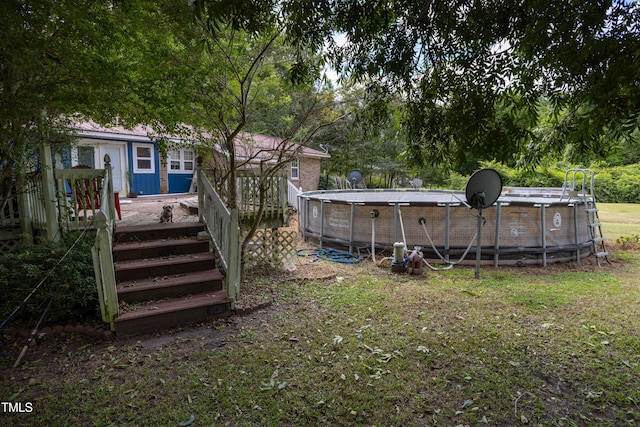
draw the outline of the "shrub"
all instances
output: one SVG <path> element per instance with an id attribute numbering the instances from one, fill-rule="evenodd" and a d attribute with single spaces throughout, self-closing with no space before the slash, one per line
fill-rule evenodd
<path id="1" fill-rule="evenodd" d="M 595 191 L 598 201 L 614 203 L 640 203 L 640 169 L 636 163 L 632 165 L 611 167 L 595 168 Z"/>
<path id="2" fill-rule="evenodd" d="M 20 309 L 8 325 L 19 326 L 35 326 L 52 296 L 56 293 L 55 298 L 44 321 L 46 323 L 57 323 L 84 320 L 99 320 L 99 307 L 92 262 L 91 248 L 95 238 L 95 233 L 86 233 L 73 248 L 62 262 L 56 265 L 81 234 L 72 233 L 59 242 L 44 241 L 32 246 L 23 246 L 10 253 L 0 256 L 0 294 L 4 296 L 0 303 L 0 322 L 4 320 L 39 284 L 44 279 L 43 283 Z"/>

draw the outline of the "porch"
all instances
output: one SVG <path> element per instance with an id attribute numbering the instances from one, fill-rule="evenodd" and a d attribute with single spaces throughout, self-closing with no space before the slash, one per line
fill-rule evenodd
<path id="1" fill-rule="evenodd" d="M 28 182 L 10 203 L 7 212 L 3 212 L 3 225 L 9 223 L 23 238 L 27 235 L 54 239 L 66 230 L 88 228 L 95 231 L 95 244 L 93 249 L 94 269 L 103 321 L 119 334 L 130 335 L 201 321 L 207 317 L 232 315 L 240 289 L 241 235 L 238 212 L 226 208 L 203 173 L 198 174 L 198 194 L 158 195 L 119 200 L 119 215 L 117 215 L 109 161 L 105 158 L 105 168 L 99 170 L 42 168 L 39 172 L 24 178 Z M 164 205 L 173 205 L 173 224 L 160 224 L 160 215 Z M 286 212 L 281 201 L 277 202 L 279 212 Z M 275 193 L 284 195 L 286 204 L 286 190 Z M 159 320 L 164 313 L 169 320 Z M 271 236 L 270 242 L 279 242 Z M 142 320 L 129 322 L 136 317 Z"/>

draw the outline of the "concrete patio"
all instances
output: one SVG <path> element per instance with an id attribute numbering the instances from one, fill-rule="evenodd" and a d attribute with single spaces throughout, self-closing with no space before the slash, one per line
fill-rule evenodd
<path id="1" fill-rule="evenodd" d="M 198 222 L 198 215 L 194 213 L 194 209 L 188 209 L 189 206 L 197 208 L 197 195 L 191 194 L 181 194 L 179 195 L 166 195 L 144 196 L 129 199 L 128 197 L 120 200 L 121 213 L 122 219 L 117 221 L 116 225 L 139 225 L 159 223 L 161 211 L 165 205 L 169 205 L 173 206 L 173 222 Z"/>

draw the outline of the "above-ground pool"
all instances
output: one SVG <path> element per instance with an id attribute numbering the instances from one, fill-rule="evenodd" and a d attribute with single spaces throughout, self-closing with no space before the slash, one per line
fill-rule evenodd
<path id="1" fill-rule="evenodd" d="M 304 239 L 326 246 L 351 252 L 368 253 L 374 245 L 376 252 L 392 248 L 395 242 L 405 242 L 408 249 L 420 246 L 426 259 L 433 260 L 444 259 L 451 263 L 462 259 L 475 262 L 478 210 L 468 208 L 464 192 L 423 190 L 337 190 L 301 193 L 299 204 L 299 228 Z M 505 187 L 494 205 L 481 211 L 485 220 L 481 237 L 481 250 L 482 262 L 492 262 L 494 266 L 521 264 L 546 264 L 550 262 L 577 260 L 590 255 L 594 249 L 593 226 L 589 211 L 596 204 L 583 196 L 553 188 L 523 188 Z"/>

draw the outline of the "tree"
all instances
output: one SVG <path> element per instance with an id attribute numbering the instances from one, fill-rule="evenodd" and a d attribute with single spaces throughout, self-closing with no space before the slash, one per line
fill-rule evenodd
<path id="1" fill-rule="evenodd" d="M 173 21 L 167 20 L 168 16 L 189 16 L 183 13 L 168 14 L 177 8 L 169 2 L 120 1 L 106 2 L 82 1 L 9 0 L 0 2 L 0 14 L 3 18 L 0 35 L 0 207 L 4 206 L 18 176 L 26 162 L 35 160 L 42 139 L 67 140 L 69 121 L 79 114 L 88 116 L 99 122 L 137 123 L 162 114 L 162 107 L 170 94 L 156 89 L 156 83 L 165 73 L 164 67 L 169 59 L 171 38 L 163 32 Z"/>
<path id="2" fill-rule="evenodd" d="M 238 209 L 238 171 L 257 164 L 259 176 L 256 190 L 260 199 L 252 224 L 246 224 L 241 248 L 243 255 L 260 224 L 266 206 L 265 199 L 274 176 L 309 144 L 314 133 L 336 119 L 328 108 L 334 100 L 316 90 L 310 77 L 319 68 L 308 68 L 302 73 L 299 69 L 292 75 L 292 66 L 298 53 L 284 44 L 284 39 L 277 26 L 262 26 L 259 32 L 253 32 L 230 19 L 208 20 L 210 10 L 204 8 L 197 13 L 194 25 L 177 40 L 174 69 L 184 71 L 173 107 L 175 123 L 157 123 L 156 128 L 167 134 L 183 134 L 183 140 L 198 141 L 197 149 L 201 152 L 215 152 L 213 162 L 217 175 L 217 187 L 229 210 Z M 270 133 L 275 144 L 267 147 L 256 143 L 249 130 Z M 170 149 L 171 141 L 163 140 L 161 150 Z"/>
<path id="3" fill-rule="evenodd" d="M 402 98 L 406 106 L 404 124 L 411 159 L 418 165 L 464 163 L 471 158 L 494 158 L 502 161 L 517 160 L 522 164 L 535 164 L 545 154 L 562 152 L 568 143 L 581 153 L 601 153 L 611 136 L 631 140 L 640 118 L 640 68 L 637 59 L 640 54 L 640 6 L 637 2 L 588 0 L 579 2 L 526 0 L 518 2 L 463 0 L 392 1 L 384 0 L 366 2 L 317 0 L 313 2 L 295 1 L 285 3 L 263 0 L 232 2 L 200 0 L 221 16 L 233 16 L 233 22 L 259 32 L 261 27 L 277 20 L 285 28 L 288 40 L 296 45 L 325 51 L 335 66 L 346 76 L 354 76 L 381 94 L 390 94 L 392 99 Z M 538 121 L 539 104 L 544 98 L 551 103 L 552 132 L 542 139 L 532 132 Z M 334 34 L 342 34 L 346 42 L 340 45 L 334 41 Z"/>

